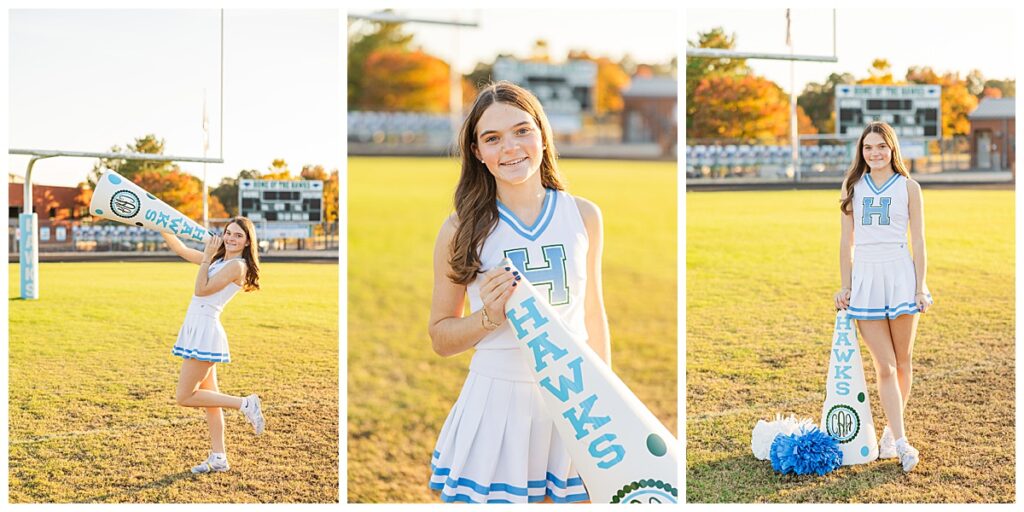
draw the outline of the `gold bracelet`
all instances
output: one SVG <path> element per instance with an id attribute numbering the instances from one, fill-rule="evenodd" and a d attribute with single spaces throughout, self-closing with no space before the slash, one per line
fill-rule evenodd
<path id="1" fill-rule="evenodd" d="M 482 315 L 481 320 L 481 324 L 484 329 L 488 331 L 492 331 L 501 325 L 492 321 L 491 321 L 487 312 L 486 307 L 481 308 Z"/>

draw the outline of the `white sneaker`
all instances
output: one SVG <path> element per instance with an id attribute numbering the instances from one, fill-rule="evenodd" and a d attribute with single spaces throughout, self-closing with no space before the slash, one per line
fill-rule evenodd
<path id="1" fill-rule="evenodd" d="M 254 429 L 256 434 L 259 435 L 263 433 L 265 424 L 261 409 L 261 401 L 257 394 L 253 394 L 246 397 L 247 406 L 240 409 Z"/>
<path id="2" fill-rule="evenodd" d="M 898 456 L 896 451 L 895 440 L 888 425 L 884 429 L 880 440 L 879 441 L 879 458 L 886 459 L 896 458 Z"/>
<path id="3" fill-rule="evenodd" d="M 919 463 L 919 451 L 908 443 L 901 447 L 897 447 L 898 456 L 904 472 L 910 472 Z"/>
<path id="4" fill-rule="evenodd" d="M 221 459 L 213 457 L 212 452 L 209 457 L 203 462 L 198 465 L 191 468 L 191 472 L 194 474 L 200 474 L 214 472 L 227 472 L 230 468 L 226 458 Z"/>

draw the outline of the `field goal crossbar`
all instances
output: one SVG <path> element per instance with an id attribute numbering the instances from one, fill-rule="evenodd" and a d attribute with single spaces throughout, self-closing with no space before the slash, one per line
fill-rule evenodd
<path id="1" fill-rule="evenodd" d="M 24 197 L 23 210 L 19 217 L 19 227 L 20 233 L 19 246 L 20 295 L 23 300 L 35 300 L 39 298 L 38 257 L 38 215 L 33 211 L 34 207 L 32 195 L 32 172 L 36 161 L 56 157 L 98 158 L 150 161 L 171 161 L 212 163 L 223 164 L 223 158 L 192 157 L 124 152 L 96 152 L 61 150 L 15 149 L 9 149 L 9 154 L 31 156 L 27 166 L 23 187 Z"/>
<path id="2" fill-rule="evenodd" d="M 785 60 L 790 62 L 790 109 L 791 159 L 794 176 L 794 181 L 800 182 L 801 177 L 800 168 L 799 145 L 801 138 L 798 134 L 798 128 L 794 63 L 798 61 L 810 62 L 837 63 L 837 10 L 832 8 L 832 55 L 805 55 L 789 53 L 753 52 L 714 48 L 686 48 L 686 58 L 717 58 L 776 60 Z M 789 33 L 790 29 L 790 10 L 786 8 L 787 24 L 787 42 L 792 52 L 792 44 Z"/>

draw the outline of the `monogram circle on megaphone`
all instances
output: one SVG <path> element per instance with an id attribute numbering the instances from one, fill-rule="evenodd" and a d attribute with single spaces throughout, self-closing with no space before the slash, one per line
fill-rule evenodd
<path id="1" fill-rule="evenodd" d="M 137 195 L 133 192 L 125 189 L 115 192 L 111 197 L 110 204 L 112 212 L 122 218 L 131 218 L 139 213 L 141 206 L 141 202 Z"/>

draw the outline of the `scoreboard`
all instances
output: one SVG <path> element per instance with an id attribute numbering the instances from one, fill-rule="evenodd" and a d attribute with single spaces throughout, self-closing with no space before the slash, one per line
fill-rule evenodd
<path id="1" fill-rule="evenodd" d="M 493 79 L 498 80 L 506 80 L 530 90 L 538 99 L 542 105 L 555 133 L 578 133 L 582 128 L 582 114 L 595 112 L 597 75 L 597 63 L 585 60 L 571 60 L 561 64 L 522 61 L 517 59 L 503 57 L 496 60 L 493 67 Z"/>
<path id="2" fill-rule="evenodd" d="M 942 138 L 941 103 L 941 85 L 909 85 L 901 86 L 879 85 L 860 85 L 840 84 L 835 87 L 836 123 L 836 135 L 850 137 L 858 137 L 867 124 L 872 121 L 883 121 L 891 125 L 900 137 L 931 139 Z"/>
<path id="3" fill-rule="evenodd" d="M 323 180 L 263 180 L 241 179 L 239 183 L 239 214 L 255 222 L 321 223 L 323 218 Z"/>

